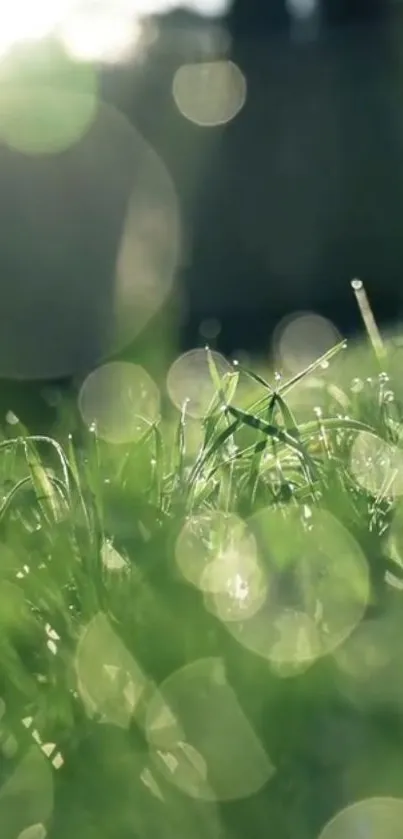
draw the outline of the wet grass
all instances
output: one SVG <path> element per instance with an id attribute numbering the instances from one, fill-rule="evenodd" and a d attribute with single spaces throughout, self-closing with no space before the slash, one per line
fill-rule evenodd
<path id="1" fill-rule="evenodd" d="M 342 343 L 292 379 L 268 381 L 260 372 L 236 366 L 221 378 L 209 353 L 208 360 L 216 394 L 194 440 L 185 404 L 179 417 L 169 415 L 147 429 L 138 442 L 120 447 L 107 444 L 79 424 L 74 405 L 63 405 L 58 439 L 30 435 L 15 417 L 9 417 L 0 444 L 0 618 L 1 772 L 5 785 L 0 793 L 0 832 L 3 839 L 13 839 L 30 826 L 44 824 L 52 837 L 119 839 L 141 837 L 269 835 L 313 839 L 337 810 L 354 800 L 375 795 L 403 795 L 401 710 L 403 548 L 399 541 L 399 483 L 403 416 L 399 400 L 400 385 L 393 359 L 376 360 L 366 351 L 359 357 Z M 362 619 L 347 641 L 293 669 L 273 667 L 272 661 L 247 649 L 207 607 L 203 592 L 185 581 L 175 561 L 175 543 L 188 518 L 218 511 L 247 520 L 261 510 L 302 519 L 324 510 L 349 533 L 368 563 L 370 590 Z M 154 792 L 144 781 L 150 750 L 144 724 L 150 687 L 126 718 L 117 699 L 125 685 L 110 695 L 107 711 L 101 687 L 83 686 L 77 666 L 83 635 L 101 613 L 149 685 L 158 685 L 175 672 L 199 659 L 220 658 L 241 706 L 277 771 L 271 780 L 253 795 L 220 805 L 219 811 L 186 795 L 161 776 Z M 373 639 L 361 641 L 362 626 L 373 630 Z M 366 443 L 357 453 L 357 439 Z"/>

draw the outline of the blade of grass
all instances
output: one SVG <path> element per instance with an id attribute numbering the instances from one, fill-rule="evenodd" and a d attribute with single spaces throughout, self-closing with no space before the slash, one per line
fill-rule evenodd
<path id="1" fill-rule="evenodd" d="M 239 425 L 239 420 L 237 419 L 218 434 L 215 440 L 207 450 L 203 450 L 200 457 L 196 462 L 191 473 L 189 480 L 191 485 L 199 476 L 202 469 L 206 464 L 223 446 L 227 441 L 235 432 Z"/>
<path id="2" fill-rule="evenodd" d="M 347 342 L 344 340 L 337 344 L 313 362 L 282 385 L 276 391 L 278 395 L 283 395 L 287 393 L 296 385 L 309 375 L 310 375 L 323 365 L 327 365 L 336 356 L 347 347 Z"/>

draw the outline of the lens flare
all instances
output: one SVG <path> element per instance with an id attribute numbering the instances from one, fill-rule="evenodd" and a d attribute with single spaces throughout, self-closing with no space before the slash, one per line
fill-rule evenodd
<path id="1" fill-rule="evenodd" d="M 24 42 L 33 42 L 41 39 L 51 34 L 62 17 L 71 0 L 15 0 L 11 3 L 6 0 L 1 0 L 0 5 L 0 56 L 5 54 L 17 44 Z"/>

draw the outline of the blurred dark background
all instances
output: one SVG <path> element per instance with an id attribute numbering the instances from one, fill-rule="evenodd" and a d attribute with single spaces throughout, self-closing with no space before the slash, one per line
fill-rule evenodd
<path id="1" fill-rule="evenodd" d="M 182 350 L 205 342 L 202 323 L 212 318 L 217 321 L 215 344 L 221 351 L 267 352 L 274 327 L 285 316 L 299 310 L 311 310 L 330 318 L 343 333 L 351 336 L 361 326 L 349 282 L 356 275 L 364 280 L 380 323 L 399 329 L 403 300 L 403 2 L 383 0 L 319 0 L 308 16 L 309 0 L 237 0 L 225 18 L 212 20 L 181 11 L 160 19 L 158 39 L 142 61 L 100 68 L 101 98 L 127 117 L 155 150 L 170 174 L 177 192 L 182 228 L 183 249 L 171 298 L 177 347 Z M 18 299 L 48 272 L 50 284 L 56 276 L 62 287 L 87 287 L 86 312 L 93 312 L 100 275 L 110 286 L 113 261 L 129 188 L 118 148 L 105 179 L 95 171 L 90 189 L 82 187 L 92 153 L 85 137 L 77 151 L 60 156 L 56 163 L 27 163 L 19 154 L 0 148 L 0 184 L 1 188 L 0 275 L 5 301 L 10 287 L 19 288 Z M 203 128 L 186 119 L 175 105 L 171 83 L 176 70 L 186 62 L 213 61 L 228 57 L 239 66 L 247 82 L 247 98 L 241 112 L 224 126 Z M 75 303 L 77 339 L 65 376 L 89 366 L 101 340 Z M 34 329 L 36 345 L 46 338 L 27 316 L 14 319 L 12 305 L 6 319 L 16 339 Z M 59 304 L 59 326 L 54 324 L 49 341 L 57 341 L 62 323 L 70 342 L 72 329 Z M 1 345 L 2 369 L 11 339 L 8 334 Z M 33 218 L 41 220 L 46 208 L 46 220 L 32 234 Z M 74 153 L 81 168 L 73 179 Z"/>

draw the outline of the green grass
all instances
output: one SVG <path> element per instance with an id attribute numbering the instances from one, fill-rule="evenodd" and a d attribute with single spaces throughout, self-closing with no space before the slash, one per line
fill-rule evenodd
<path id="1" fill-rule="evenodd" d="M 131 446 L 109 446 L 79 424 L 61 421 L 59 440 L 31 435 L 17 422 L 6 427 L 0 446 L 0 746 L 1 750 L 0 833 L 2 839 L 38 839 L 43 833 L 20 833 L 29 826 L 43 824 L 54 839 L 245 836 L 314 839 L 333 815 L 352 801 L 378 795 L 403 797 L 402 729 L 400 720 L 403 701 L 403 544 L 400 524 L 402 411 L 392 358 L 381 371 L 376 361 L 341 344 L 291 380 L 268 382 L 261 372 L 236 367 L 222 379 L 208 354 L 216 395 L 194 441 L 186 406 L 179 418 L 169 413 Z M 259 547 L 259 564 L 247 580 L 249 588 L 267 583 L 274 602 L 287 602 L 289 627 L 276 653 L 274 641 L 251 641 L 249 616 L 242 622 L 242 596 L 185 579 L 206 550 L 215 555 L 229 543 L 241 565 L 250 547 L 241 524 L 246 521 Z M 187 540 L 184 567 L 176 561 L 179 534 L 196 515 L 210 532 L 210 543 Z M 183 724 L 190 746 L 164 770 L 160 756 L 169 752 Z M 301 612 L 305 607 L 321 632 L 302 653 Z M 162 684 L 168 717 L 154 734 L 149 720 Z M 330 561 L 317 575 L 312 558 L 316 549 Z M 357 569 L 356 556 L 365 562 L 369 586 Z M 61 407 L 74 418 L 74 404 Z M 313 619 L 325 605 L 328 616 Z M 205 743 L 209 759 L 201 754 L 200 742 Z M 293 636 L 291 624 L 297 620 L 297 637 Z"/>

